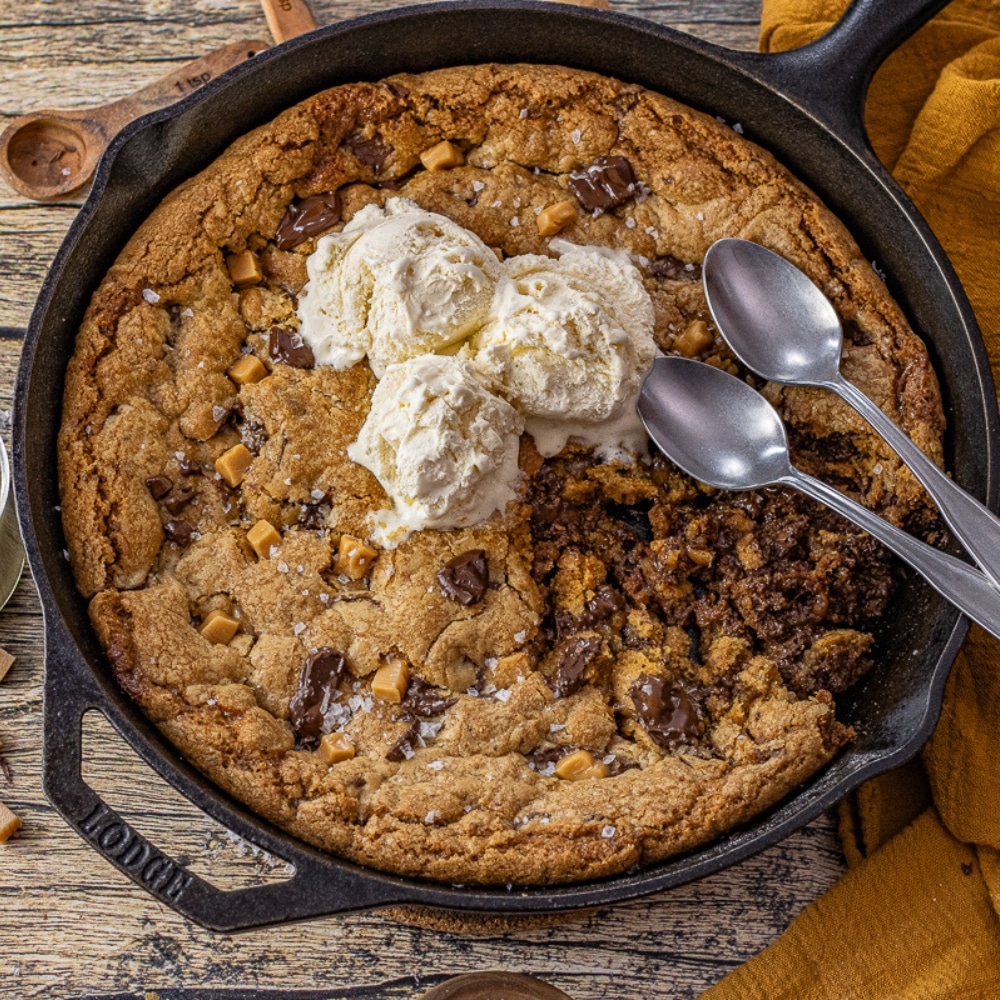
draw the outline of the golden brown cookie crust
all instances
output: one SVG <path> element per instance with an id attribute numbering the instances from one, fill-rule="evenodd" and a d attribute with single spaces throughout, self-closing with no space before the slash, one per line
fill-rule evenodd
<path id="1" fill-rule="evenodd" d="M 800 266 L 828 294 L 847 326 L 844 371 L 940 462 L 943 412 L 927 353 L 842 225 L 773 158 L 724 125 L 662 96 L 606 77 L 557 67 L 492 65 L 458 68 L 334 88 L 311 98 L 241 139 L 207 169 L 172 193 L 139 229 L 92 297 L 67 375 L 59 449 L 63 518 L 73 571 L 121 684 L 189 760 L 247 805 L 304 840 L 379 869 L 455 882 L 540 883 L 589 879 L 661 859 L 709 840 L 772 804 L 827 762 L 847 737 L 827 689 L 848 684 L 865 666 L 871 638 L 855 628 L 876 605 L 836 592 L 832 622 L 819 628 L 825 610 L 806 609 L 810 641 L 803 647 L 774 625 L 786 611 L 759 608 L 776 554 L 760 513 L 715 496 L 702 517 L 703 491 L 659 462 L 632 470 L 573 453 L 545 464 L 525 438 L 521 463 L 529 483 L 522 501 L 478 528 L 416 534 L 393 551 L 380 551 L 369 574 L 357 581 L 333 572 L 340 535 L 367 537 L 367 516 L 387 503 L 379 482 L 345 455 L 365 416 L 375 380 L 364 362 L 348 370 L 289 367 L 267 354 L 271 328 L 296 329 L 295 303 L 314 238 L 287 252 L 275 247 L 274 235 L 292 199 L 339 190 L 344 222 L 365 205 L 399 195 L 446 215 L 507 255 L 548 252 L 537 215 L 571 195 L 568 175 L 602 156 L 625 156 L 641 182 L 639 195 L 604 213 L 578 212 L 560 238 L 626 249 L 639 261 L 656 311 L 656 337 L 663 351 L 695 348 L 704 361 L 737 370 L 709 323 L 698 275 L 706 249 L 721 236 L 742 236 L 765 244 Z M 764 386 L 789 423 L 798 465 L 834 481 L 894 522 L 925 531 L 934 517 L 913 477 L 852 411 L 829 393 Z M 340 649 L 348 661 L 341 696 L 356 757 L 331 764 L 293 738 L 288 706 L 311 649 Z M 866 565 L 885 588 L 890 574 L 876 546 L 795 504 L 777 509 L 828 579 Z M 630 691 L 645 674 L 694 690 L 704 719 L 697 737 L 664 747 L 641 726 Z M 434 716 L 371 697 L 371 675 L 389 656 L 405 658 L 411 671 L 454 703 Z M 490 584 L 481 601 L 465 607 L 443 592 L 436 574 L 446 560 L 476 548 L 486 552 Z M 594 650 L 583 686 L 559 698 L 552 684 L 566 634 L 587 637 Z M 599 780 L 567 781 L 550 773 L 559 754 L 584 748 L 613 772 Z M 606 512 L 642 506 L 655 537 L 630 546 L 606 531 Z M 213 472 L 217 458 L 242 441 L 254 456 L 245 480 L 233 489 Z M 265 280 L 240 290 L 232 280 L 225 258 L 249 250 L 257 255 Z M 212 610 L 239 618 L 239 631 L 229 644 L 211 644 L 197 627 Z M 437 172 L 422 168 L 419 155 L 444 140 L 461 149 L 465 165 Z M 587 509 L 604 544 L 541 518 Z M 239 386 L 226 373 L 248 351 L 267 367 L 265 379 Z M 264 519 L 283 539 L 271 554 L 256 555 L 246 532 Z M 584 620 L 609 579 L 620 585 L 626 604 Z M 696 601 L 701 648 L 695 653 L 679 609 Z M 680 338 L 699 319 L 707 324 L 709 340 Z M 171 485 L 159 500 L 148 483 L 159 476 Z M 698 587 L 711 580 L 712 607 Z"/>

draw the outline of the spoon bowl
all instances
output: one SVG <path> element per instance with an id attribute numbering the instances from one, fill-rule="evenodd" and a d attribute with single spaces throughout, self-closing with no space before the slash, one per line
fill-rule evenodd
<path id="1" fill-rule="evenodd" d="M 678 358 L 658 357 L 644 383 L 638 402 L 638 412 L 651 437 L 679 467 L 697 480 L 720 489 L 743 490 L 758 488 L 779 480 L 788 473 L 789 464 L 786 433 L 779 416 L 769 404 L 750 387 L 734 378 L 717 378 L 725 373 L 697 361 Z"/>
<path id="2" fill-rule="evenodd" d="M 775 382 L 814 385 L 826 385 L 838 379 L 843 339 L 841 323 L 831 303 L 802 271 L 765 247 L 747 240 L 728 238 L 717 241 L 708 249 L 703 266 L 703 278 L 709 307 L 716 325 L 737 357 L 752 370 Z"/>

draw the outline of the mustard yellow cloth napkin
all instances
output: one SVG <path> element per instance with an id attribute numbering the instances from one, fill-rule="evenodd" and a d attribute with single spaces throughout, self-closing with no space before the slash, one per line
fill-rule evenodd
<path id="1" fill-rule="evenodd" d="M 850 870 L 840 883 L 796 918 L 778 941 L 704 994 L 702 1000 L 999 1000 L 1000 988 L 1000 643 L 974 626 L 950 675 L 939 725 L 919 760 L 868 783 L 841 806 L 841 830 Z M 954 264 L 976 312 L 998 383 L 1000 374 L 1000 0 L 955 0 L 888 59 L 872 83 L 866 113 L 869 133 L 877 153 L 927 219 Z M 796 47 L 821 36 L 843 12 L 847 0 L 763 0 L 761 49 L 772 51 Z"/>

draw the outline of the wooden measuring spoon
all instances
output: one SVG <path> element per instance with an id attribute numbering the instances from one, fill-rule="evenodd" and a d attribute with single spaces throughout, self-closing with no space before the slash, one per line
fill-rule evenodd
<path id="1" fill-rule="evenodd" d="M 306 0 L 261 0 L 268 26 L 276 42 L 280 43 L 315 29 L 317 25 Z"/>
<path id="2" fill-rule="evenodd" d="M 180 100 L 223 72 L 270 46 L 264 40 L 251 40 L 231 43 L 187 64 L 131 95 L 103 106 L 76 110 L 38 111 L 15 119 L 0 135 L 0 172 L 16 191 L 34 200 L 47 201 L 66 197 L 90 180 L 101 155 L 114 135 L 130 122 L 142 115 Z"/>

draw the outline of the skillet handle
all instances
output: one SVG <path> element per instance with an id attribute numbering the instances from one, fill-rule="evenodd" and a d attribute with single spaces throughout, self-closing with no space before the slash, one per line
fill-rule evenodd
<path id="1" fill-rule="evenodd" d="M 217 888 L 147 840 L 89 786 L 82 776 L 84 714 L 95 709 L 120 729 L 105 695 L 87 670 L 81 669 L 68 641 L 48 631 L 45 668 L 43 742 L 43 788 L 48 798 L 73 829 L 116 868 L 173 910 L 211 930 L 228 931 L 406 901 L 408 895 L 388 878 L 374 878 L 346 867 L 323 864 L 302 848 L 294 848 L 265 831 L 233 822 L 231 814 L 222 822 L 242 837 L 276 855 L 291 858 L 296 872 L 287 880 L 227 891 Z M 208 803 L 197 803 L 210 812 Z"/>
<path id="2" fill-rule="evenodd" d="M 951 1 L 947 0 L 853 0 L 841 19 L 825 34 L 814 42 L 796 49 L 760 56 L 756 67 L 766 80 L 789 95 L 833 131 L 859 150 L 870 150 L 864 123 L 865 98 L 871 79 L 886 57 Z"/>

